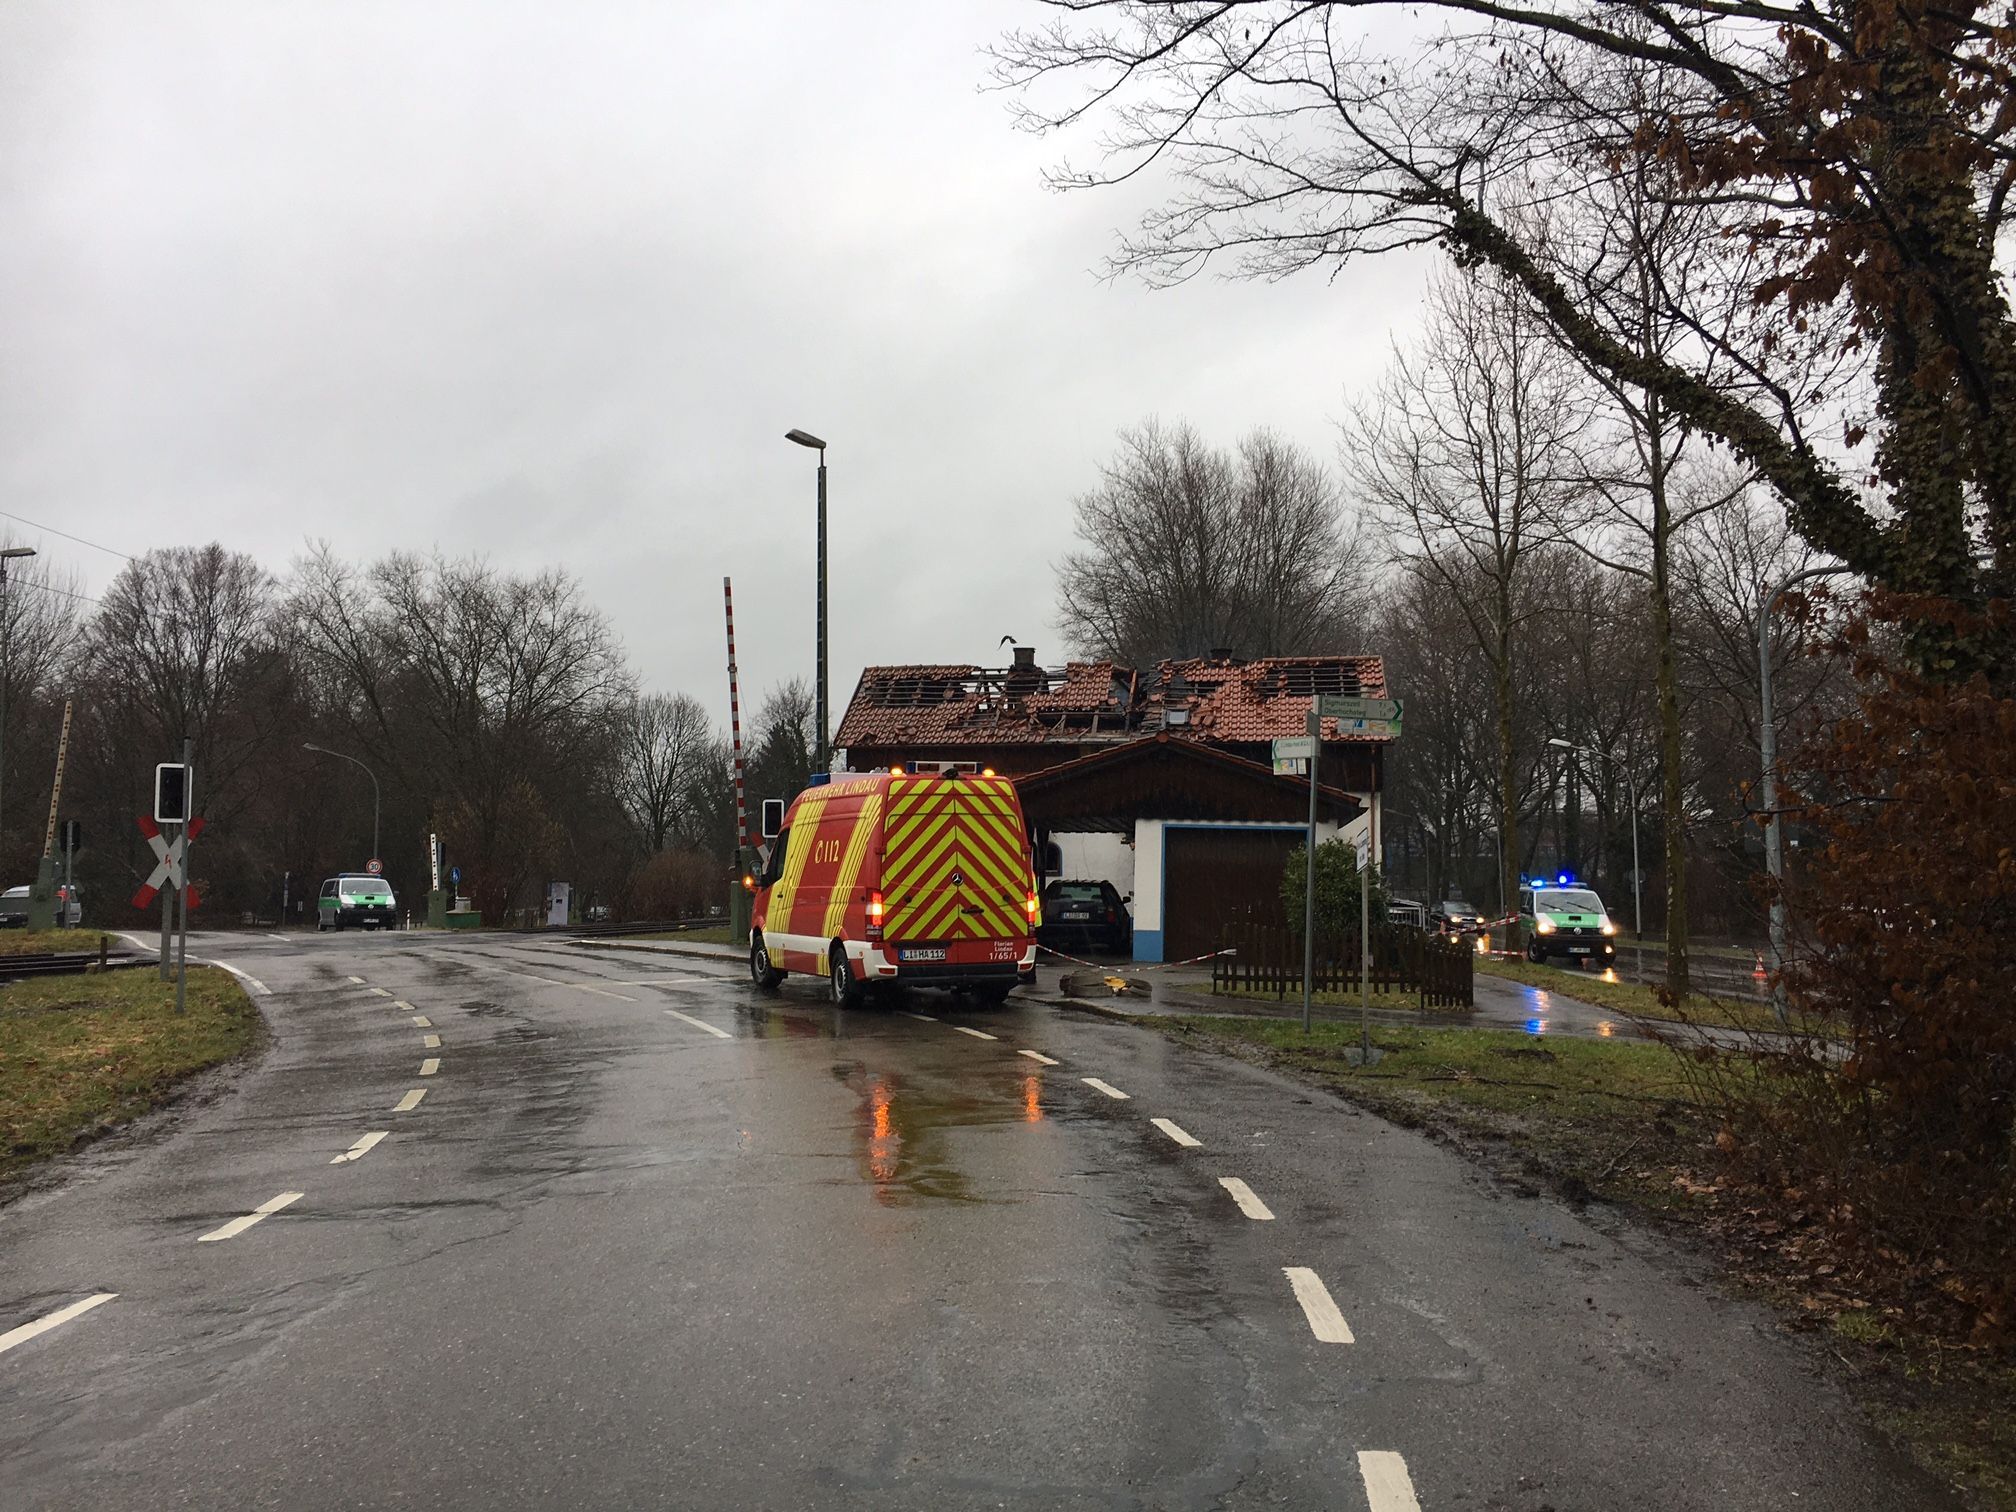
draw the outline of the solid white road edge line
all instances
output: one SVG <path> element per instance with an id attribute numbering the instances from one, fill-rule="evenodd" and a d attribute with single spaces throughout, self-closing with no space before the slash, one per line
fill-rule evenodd
<path id="1" fill-rule="evenodd" d="M 998 1039 L 997 1036 L 975 1029 L 956 1025 L 952 1027 L 958 1032 L 983 1040 L 993 1041 Z"/>
<path id="2" fill-rule="evenodd" d="M 1271 1221 L 1276 1216 L 1242 1179 L 1234 1177 L 1220 1177 L 1219 1183 L 1233 1198 L 1242 1213 L 1250 1219 L 1258 1221 Z"/>
<path id="3" fill-rule="evenodd" d="M 141 950 L 158 954 L 158 945 L 139 938 L 131 933 L 123 932 L 118 932 L 118 937 L 126 941 Z"/>
<path id="4" fill-rule="evenodd" d="M 1023 1049 L 1017 1052 L 1022 1056 L 1036 1061 L 1044 1065 L 1054 1066 L 1060 1062 L 1039 1052 L 1028 1049 Z"/>
<path id="5" fill-rule="evenodd" d="M 1082 1081 L 1110 1098 L 1118 1100 L 1128 1100 L 1130 1095 L 1100 1079 L 1092 1077 L 1083 1077 Z"/>
<path id="6" fill-rule="evenodd" d="M 1151 1123 L 1179 1145 L 1188 1148 L 1201 1147 L 1201 1141 L 1188 1133 L 1169 1119 L 1160 1117 L 1150 1118 Z"/>
<path id="7" fill-rule="evenodd" d="M 1315 1337 L 1321 1342 L 1349 1344 L 1355 1342 L 1351 1331 L 1323 1282 L 1313 1269 L 1305 1267 L 1284 1267 L 1283 1272 L 1288 1278 Z"/>
<path id="8" fill-rule="evenodd" d="M 412 1089 L 407 1092 L 393 1109 L 394 1113 L 404 1113 L 416 1109 L 426 1094 L 426 1089 Z"/>
<path id="9" fill-rule="evenodd" d="M 334 1164 L 350 1162 L 359 1159 L 387 1136 L 388 1131 L 372 1131 L 356 1141 L 350 1149 L 332 1159 L 329 1163 Z"/>
<path id="10" fill-rule="evenodd" d="M 219 1228 L 199 1236 L 197 1242 L 214 1242 L 230 1239 L 298 1200 L 305 1194 L 300 1191 L 281 1193 L 258 1207 L 251 1213 L 232 1220 Z"/>
<path id="11" fill-rule="evenodd" d="M 425 1034 L 423 1038 L 423 1047 L 432 1049 L 441 1047 L 441 1037 L 437 1034 Z"/>
<path id="12" fill-rule="evenodd" d="M 421 1015 L 415 1015 L 411 1021 L 414 1026 L 424 1028 L 432 1028 L 431 1021 L 428 1017 Z"/>
<path id="13" fill-rule="evenodd" d="M 674 1009 L 665 1009 L 665 1014 L 722 1039 L 734 1038 L 729 1032 Z"/>
<path id="14" fill-rule="evenodd" d="M 1371 1512 L 1421 1512 L 1402 1454 L 1390 1451 L 1359 1451 L 1358 1462 Z"/>
<path id="15" fill-rule="evenodd" d="M 117 1297 L 117 1293 L 99 1293 L 68 1305 L 42 1318 L 20 1326 L 0 1335 L 0 1354 L 5 1352 L 61 1325 Z"/>
<path id="16" fill-rule="evenodd" d="M 435 1075 L 438 1071 L 440 1063 L 439 1059 L 431 1057 L 423 1060 L 418 1074 L 424 1077 Z"/>
<path id="17" fill-rule="evenodd" d="M 271 989 L 261 981 L 229 962 L 214 959 L 209 963 L 226 971 L 242 981 L 257 995 L 271 995 Z"/>

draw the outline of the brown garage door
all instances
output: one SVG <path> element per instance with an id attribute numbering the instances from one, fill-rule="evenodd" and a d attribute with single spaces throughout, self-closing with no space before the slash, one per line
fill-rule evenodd
<path id="1" fill-rule="evenodd" d="M 1232 922 L 1281 923 L 1280 885 L 1287 857 L 1303 838 L 1303 830 L 1169 828 L 1164 835 L 1164 960 L 1184 960 L 1219 948 L 1224 926 Z"/>

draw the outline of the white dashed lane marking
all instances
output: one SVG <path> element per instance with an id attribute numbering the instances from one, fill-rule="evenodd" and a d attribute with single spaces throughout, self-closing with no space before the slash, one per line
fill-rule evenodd
<path id="1" fill-rule="evenodd" d="M 1118 1100 L 1128 1100 L 1130 1095 L 1100 1079 L 1092 1077 L 1080 1078 L 1086 1084 L 1110 1098 Z"/>
<path id="2" fill-rule="evenodd" d="M 467 963 L 476 968 L 546 985 L 579 990 L 634 1003 L 640 999 L 580 981 L 568 981 L 486 964 L 472 960 Z"/>
<path id="3" fill-rule="evenodd" d="M 425 1034 L 423 1038 L 423 1047 L 432 1049 L 441 1047 L 441 1037 L 437 1034 Z"/>
<path id="4" fill-rule="evenodd" d="M 424 1077 L 435 1075 L 438 1071 L 440 1063 L 438 1058 L 429 1057 L 423 1060 L 418 1074 Z"/>
<path id="5" fill-rule="evenodd" d="M 1421 1512 L 1403 1456 L 1393 1451 L 1360 1451 L 1358 1455 L 1359 1466 L 1371 1512 Z"/>
<path id="6" fill-rule="evenodd" d="M 417 1108 L 426 1094 L 426 1089 L 412 1089 L 407 1092 L 393 1110 L 396 1114 L 412 1111 Z"/>
<path id="7" fill-rule="evenodd" d="M 915 1020 L 923 1022 L 939 1022 L 935 1017 L 911 1012 L 904 1011 L 904 1016 L 910 1017 Z"/>
<path id="8" fill-rule="evenodd" d="M 1167 1118 L 1157 1117 L 1150 1120 L 1153 1125 L 1179 1145 L 1188 1148 L 1201 1147 L 1200 1141 Z"/>
<path id="9" fill-rule="evenodd" d="M 991 1041 L 996 1040 L 997 1036 L 967 1027 L 951 1026 L 955 1031 L 983 1040 Z"/>
<path id="10" fill-rule="evenodd" d="M 728 1039 L 733 1037 L 729 1032 L 674 1009 L 665 1009 L 665 1014 L 719 1038 Z"/>
<path id="11" fill-rule="evenodd" d="M 1043 1065 L 1052 1066 L 1059 1064 L 1058 1061 L 1034 1050 L 1024 1049 L 1017 1052 L 1024 1057 L 1029 1058 Z"/>
<path id="12" fill-rule="evenodd" d="M 409 1012 L 413 1012 L 417 1011 L 414 1005 L 408 1001 L 395 999 L 393 1002 L 393 1007 Z"/>
<path id="13" fill-rule="evenodd" d="M 299 1200 L 305 1194 L 296 1191 L 282 1193 L 256 1208 L 252 1213 L 237 1218 L 210 1232 L 198 1236 L 198 1242 L 216 1242 L 230 1239 L 259 1223 L 265 1218 Z"/>
<path id="14" fill-rule="evenodd" d="M 117 1297 L 116 1293 L 99 1293 L 75 1302 L 41 1318 L 0 1334 L 0 1353 L 4 1353 L 89 1311 Z"/>
<path id="15" fill-rule="evenodd" d="M 1275 1215 L 1244 1181 L 1235 1177 L 1220 1177 L 1220 1184 L 1233 1198 L 1242 1213 L 1250 1219 L 1261 1221 L 1273 1220 Z"/>
<path id="16" fill-rule="evenodd" d="M 350 1149 L 332 1159 L 329 1163 L 334 1164 L 351 1162 L 359 1159 L 387 1136 L 387 1131 L 372 1131 L 356 1141 Z"/>
<path id="17" fill-rule="evenodd" d="M 1306 1267 L 1283 1267 L 1284 1273 L 1288 1278 L 1315 1337 L 1322 1342 L 1349 1344 L 1354 1342 L 1353 1334 L 1324 1284 L 1314 1270 Z"/>
<path id="18" fill-rule="evenodd" d="M 360 985 L 364 984 L 365 979 L 359 976 L 352 975 L 347 978 L 349 982 Z"/>
<path id="19" fill-rule="evenodd" d="M 390 998 L 393 996 L 389 990 L 374 986 L 367 989 L 370 993 L 383 997 Z"/>
<path id="20" fill-rule="evenodd" d="M 428 1017 L 421 1015 L 417 1015 L 412 1018 L 411 1022 L 416 1026 L 424 1029 L 432 1027 L 431 1021 Z"/>

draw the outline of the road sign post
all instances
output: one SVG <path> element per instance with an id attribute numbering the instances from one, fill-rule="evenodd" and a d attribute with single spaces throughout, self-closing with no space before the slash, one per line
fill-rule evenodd
<path id="1" fill-rule="evenodd" d="M 175 1011 L 179 1017 L 186 1012 L 186 979 L 188 916 L 191 893 L 189 882 L 189 862 L 187 844 L 189 838 L 188 801 L 191 796 L 189 778 L 191 770 L 192 740 L 185 735 L 182 754 L 184 817 L 179 829 L 185 852 L 178 887 L 180 910 L 179 946 L 176 982 Z"/>
<path id="2" fill-rule="evenodd" d="M 1312 711 L 1307 720 L 1308 734 L 1302 739 L 1309 749 L 1309 801 L 1306 844 L 1303 997 L 1303 1028 L 1306 1036 L 1311 1032 L 1313 992 L 1313 938 L 1315 913 L 1317 800 L 1319 763 L 1316 754 L 1320 739 L 1321 717 Z M 1279 747 L 1287 742 L 1276 740 L 1277 764 Z"/>

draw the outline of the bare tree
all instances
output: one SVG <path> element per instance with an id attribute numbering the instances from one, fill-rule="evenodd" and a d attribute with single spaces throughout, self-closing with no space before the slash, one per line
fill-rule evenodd
<path id="1" fill-rule="evenodd" d="M 746 793 L 752 805 L 768 797 L 789 800 L 807 786 L 812 768 L 816 711 L 807 680 L 796 677 L 770 690 L 759 705 L 752 724 Z"/>
<path id="2" fill-rule="evenodd" d="M 1100 487 L 1076 500 L 1077 533 L 1084 548 L 1066 557 L 1059 569 L 1059 626 L 1075 650 L 1134 667 L 1228 647 L 1253 656 L 1343 650 L 1363 628 L 1363 584 L 1355 579 L 1368 553 L 1346 524 L 1335 482 L 1315 460 L 1272 432 L 1257 429 L 1232 454 L 1210 447 L 1187 425 L 1165 427 L 1152 421 L 1122 434 L 1120 455 L 1104 469 Z"/>
<path id="3" fill-rule="evenodd" d="M 1528 587 L 1536 548 L 1562 522 L 1577 495 L 1572 463 L 1585 426 L 1585 409 L 1577 403 L 1576 375 L 1523 299 L 1492 274 L 1443 275 L 1430 287 L 1430 324 L 1417 352 L 1401 355 L 1371 397 L 1355 407 L 1345 429 L 1346 468 L 1360 494 L 1393 528 L 1393 551 L 1413 573 L 1437 585 L 1457 610 L 1489 667 L 1497 737 L 1493 778 L 1502 846 L 1499 886 L 1508 899 L 1517 892 L 1519 763 L 1515 727 L 1520 714 L 1517 685 L 1523 628 L 1539 606 Z"/>
<path id="4" fill-rule="evenodd" d="M 20 780 L 31 752 L 39 756 L 45 743 L 39 736 L 60 713 L 62 683 L 74 650 L 80 605 L 84 603 L 76 574 L 39 557 L 10 562 L 4 599 L 0 607 L 0 735 L 6 767 L 0 774 L 0 797 L 13 793 L 0 815 L 0 862 L 11 876 L 20 875 L 36 853 L 40 834 L 31 821 L 17 825 L 18 844 L 10 845 L 4 821 L 8 812 L 32 821 L 40 817 L 22 795 L 36 789 Z M 0 534 L 0 545 L 14 545 L 11 538 Z"/>
<path id="5" fill-rule="evenodd" d="M 638 696 L 624 712 L 621 727 L 617 781 L 619 796 L 652 854 L 665 850 L 667 841 L 683 823 L 682 807 L 703 763 L 710 758 L 714 742 L 710 723 L 701 704 L 688 694 Z"/>
<path id="6" fill-rule="evenodd" d="M 1842 8 L 1767 1 L 1657 0 L 1626 6 L 1533 7 L 1510 0 L 1428 0 L 1408 12 L 1428 19 L 1388 51 L 1367 42 L 1364 17 L 1399 9 L 1376 1 L 1061 0 L 1048 24 L 1009 34 L 995 50 L 997 82 L 1017 92 L 1023 125 L 1044 132 L 1102 120 L 1102 166 L 1054 175 L 1066 188 L 1112 184 L 1165 169 L 1177 187 L 1123 242 L 1113 265 L 1165 283 L 1184 280 L 1219 258 L 1269 279 L 1398 248 L 1435 244 L 1501 271 L 1589 366 L 1657 397 L 1676 423 L 1719 440 L 1786 500 L 1802 536 L 1884 585 L 1978 602 L 2016 580 L 2016 329 L 2006 291 L 2016 157 L 2015 62 L 1999 10 L 1987 6 Z M 1674 162 L 1679 192 L 1752 260 L 1746 286 L 1770 318 L 1727 329 L 1698 314 L 1692 289 L 1661 289 L 1695 337 L 1686 347 L 1647 354 L 1594 316 L 1519 219 L 1538 203 L 1568 203 L 1636 160 Z M 1841 311 L 1857 351 L 1857 384 L 1822 406 L 1785 378 L 1781 349 L 1828 312 Z M 1583 84 L 1622 60 L 1658 76 L 1662 91 L 1640 111 Z M 1864 489 L 1869 440 L 1885 498 Z M 1716 381 L 1704 353 L 1743 376 L 1740 385 Z"/>

